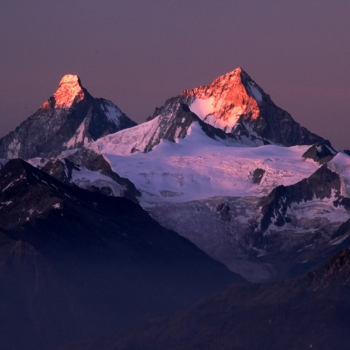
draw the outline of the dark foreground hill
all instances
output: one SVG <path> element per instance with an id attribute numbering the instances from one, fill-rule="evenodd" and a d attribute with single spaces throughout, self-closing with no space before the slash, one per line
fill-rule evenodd
<path id="1" fill-rule="evenodd" d="M 258 284 L 240 283 L 232 285 L 224 290 L 197 303 L 190 307 L 171 316 L 150 318 L 126 331 L 99 338 L 82 341 L 63 348 L 62 350 L 123 349 L 150 349 L 154 350 L 167 349 L 179 350 L 192 349 L 226 349 L 283 350 L 316 349 L 350 349 L 350 250 L 346 249 L 333 257 L 327 265 L 296 279 L 274 284 Z"/>
<path id="2" fill-rule="evenodd" d="M 0 171 L 0 349 L 52 349 L 78 338 L 106 333 L 134 322 L 149 313 L 160 313 L 173 312 L 242 278 L 210 258 L 191 243 L 174 232 L 163 228 L 138 205 L 124 198 L 109 197 L 64 184 L 20 159 L 8 161 Z"/>

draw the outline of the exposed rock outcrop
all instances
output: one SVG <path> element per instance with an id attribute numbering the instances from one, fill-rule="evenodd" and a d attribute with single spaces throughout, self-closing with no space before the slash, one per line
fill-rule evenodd
<path id="1" fill-rule="evenodd" d="M 137 203 L 139 203 L 137 199 L 141 194 L 130 180 L 120 177 L 117 173 L 112 170 L 110 165 L 106 160 L 103 155 L 96 153 L 89 149 L 83 148 L 66 158 L 60 159 L 53 159 L 48 162 L 41 169 L 50 175 L 67 184 L 76 185 L 87 190 L 117 197 L 125 197 Z"/>
<path id="2" fill-rule="evenodd" d="M 333 159 L 337 152 L 330 144 L 327 140 L 323 142 L 319 142 L 311 146 L 302 156 L 305 159 L 311 159 L 320 164 L 323 164 L 328 162 Z"/>

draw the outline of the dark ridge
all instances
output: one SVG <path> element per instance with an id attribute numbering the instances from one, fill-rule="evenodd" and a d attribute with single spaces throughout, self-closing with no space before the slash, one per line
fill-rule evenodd
<path id="1" fill-rule="evenodd" d="M 311 146 L 302 156 L 305 159 L 311 159 L 320 164 L 323 164 L 328 162 L 333 159 L 337 152 L 330 144 L 327 140 L 323 142 L 319 142 Z"/>
<path id="2" fill-rule="evenodd" d="M 125 198 L 111 197 L 66 185 L 20 159 L 15 159 L 8 162 L 0 171 L 0 331 L 1 347 L 5 349 L 53 349 L 79 337 L 96 336 L 130 324 L 150 313 L 166 313 L 178 310 L 203 297 L 223 288 L 233 282 L 243 280 L 240 276 L 232 273 L 224 266 L 210 258 L 186 239 L 169 230 L 164 229 L 137 204 Z"/>
<path id="3" fill-rule="evenodd" d="M 348 333 L 350 322 L 350 250 L 346 249 L 333 257 L 327 265 L 296 279 L 273 284 L 257 284 L 239 283 L 231 286 L 171 316 L 149 318 L 122 332 L 117 332 L 95 339 L 91 338 L 65 346 L 60 350 L 81 349 L 89 350 L 132 349 L 168 349 L 172 350 L 227 349 L 243 350 L 248 349 L 269 350 L 330 349 L 350 348 L 350 340 Z"/>
<path id="4" fill-rule="evenodd" d="M 261 221 L 261 230 L 263 231 L 267 230 L 272 221 L 273 217 L 275 226 L 282 226 L 289 220 L 285 216 L 288 207 L 294 202 L 299 203 L 303 201 L 310 201 L 315 197 L 321 199 L 330 198 L 334 189 L 335 193 L 335 197 L 340 197 L 340 192 L 341 182 L 338 174 L 328 169 L 326 164 L 325 164 L 309 177 L 293 185 L 287 186 L 282 185 L 277 187 L 267 196 L 262 198 L 259 204 L 262 207 L 261 210 L 263 217 Z M 321 182 L 323 186 L 319 186 Z"/>

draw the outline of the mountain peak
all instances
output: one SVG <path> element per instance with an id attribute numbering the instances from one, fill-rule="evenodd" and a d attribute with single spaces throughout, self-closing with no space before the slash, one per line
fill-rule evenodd
<path id="1" fill-rule="evenodd" d="M 163 106 L 155 109 L 153 116 L 149 120 L 153 119 L 160 115 L 167 115 L 174 112 L 179 104 L 184 104 L 204 122 L 227 133 L 233 134 L 238 141 L 248 145 L 277 144 L 286 146 L 301 145 L 308 145 L 325 141 L 322 137 L 312 133 L 294 120 L 289 113 L 276 106 L 269 96 L 242 68 L 238 67 L 232 71 L 220 76 L 207 85 L 188 90 L 182 91 L 179 96 L 167 100 Z"/>
<path id="2" fill-rule="evenodd" d="M 81 81 L 77 75 L 72 74 L 68 74 L 63 76 L 55 93 L 44 102 L 38 110 L 21 124 L 17 129 L 0 139 L 0 158 L 19 158 L 28 159 L 36 157 L 50 157 L 55 156 L 68 149 L 81 148 L 89 142 L 97 139 L 101 137 L 135 125 L 137 124 L 127 117 L 116 105 L 109 101 L 102 98 L 95 98 L 82 86 Z"/>
<path id="3" fill-rule="evenodd" d="M 244 68 L 239 67 L 231 71 L 224 74 L 225 75 L 220 76 L 214 80 L 226 80 L 227 78 L 232 79 L 234 79 L 234 77 L 239 78 L 241 78 L 242 73 L 243 74 L 247 75 L 247 73 L 242 69 Z"/>
<path id="4" fill-rule="evenodd" d="M 263 96 L 266 94 L 263 91 L 241 67 L 239 67 L 234 70 L 223 75 L 214 80 L 210 85 L 216 85 L 221 82 L 223 85 L 224 83 L 225 90 L 229 90 L 233 92 L 237 90 L 244 94 L 246 99 L 252 98 L 259 104 L 261 104 L 263 100 Z"/>
<path id="5" fill-rule="evenodd" d="M 70 108 L 74 102 L 78 102 L 84 98 L 84 93 L 83 88 L 81 84 L 80 78 L 76 75 L 70 74 L 65 74 L 62 78 L 56 91 L 53 96 L 55 100 L 55 107 L 58 108 L 65 108 L 63 109 Z"/>
<path id="6" fill-rule="evenodd" d="M 192 112 L 196 114 L 205 122 L 215 127 L 222 129 L 226 132 L 231 132 L 241 115 L 248 115 L 253 119 L 257 118 L 260 112 L 259 106 L 263 101 L 264 92 L 249 76 L 240 66 L 238 68 L 219 77 L 206 86 L 201 86 L 192 90 L 186 90 L 181 93 L 181 96 L 189 100 L 188 103 Z"/>
<path id="7" fill-rule="evenodd" d="M 235 72 L 240 73 L 245 72 L 242 67 L 237 67 L 236 69 L 231 72 Z"/>
<path id="8" fill-rule="evenodd" d="M 75 84 L 79 84 L 81 87 L 81 81 L 78 75 L 72 74 L 67 74 L 62 77 L 62 78 L 59 85 L 66 84 L 74 83 Z"/>

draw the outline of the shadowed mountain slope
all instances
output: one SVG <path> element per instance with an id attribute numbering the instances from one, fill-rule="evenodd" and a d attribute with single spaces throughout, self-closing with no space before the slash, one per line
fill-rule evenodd
<path id="1" fill-rule="evenodd" d="M 350 342 L 348 335 L 350 324 L 350 250 L 346 249 L 333 257 L 327 265 L 297 279 L 273 284 L 255 284 L 241 283 L 233 285 L 218 293 L 203 300 L 172 316 L 150 318 L 126 331 L 99 338 L 82 341 L 66 346 L 61 350 L 74 350 L 149 349 L 157 350 L 164 349 L 178 350 L 221 349 L 238 349 L 277 350 L 322 349 L 327 350 L 345 348 L 349 348 Z"/>
<path id="2" fill-rule="evenodd" d="M 66 185 L 23 161 L 18 159 L 7 162 L 0 171 L 0 338 L 3 349 L 51 349 L 79 337 L 104 333 L 124 326 L 149 313 L 161 313 L 174 311 L 243 278 L 230 272 L 224 266 L 210 258 L 191 243 L 174 232 L 163 228 L 148 215 L 140 206 L 126 199 L 107 196 Z"/>

